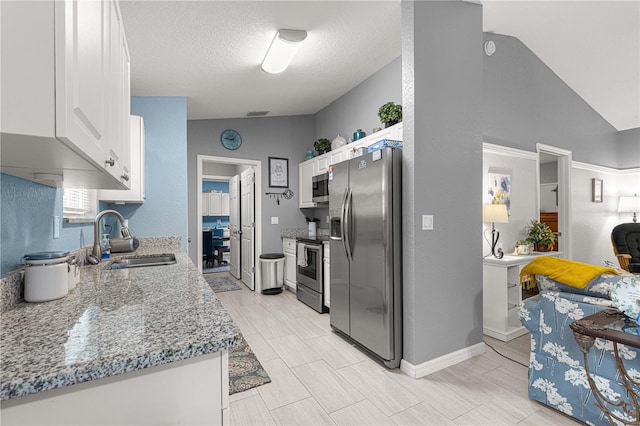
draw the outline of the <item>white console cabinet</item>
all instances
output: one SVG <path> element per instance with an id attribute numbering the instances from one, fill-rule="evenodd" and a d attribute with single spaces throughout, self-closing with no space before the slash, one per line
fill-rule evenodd
<path id="1" fill-rule="evenodd" d="M 526 328 L 520 324 L 517 307 L 522 300 L 522 290 L 519 280 L 520 270 L 533 259 L 538 256 L 542 255 L 559 256 L 560 252 L 547 252 L 530 255 L 522 255 L 516 256 L 506 255 L 501 259 L 490 257 L 483 259 L 483 334 L 504 341 L 508 341 L 527 333 Z"/>

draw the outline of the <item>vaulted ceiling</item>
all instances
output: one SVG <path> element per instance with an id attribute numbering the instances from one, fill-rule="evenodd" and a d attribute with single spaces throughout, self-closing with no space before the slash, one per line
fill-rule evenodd
<path id="1" fill-rule="evenodd" d="M 268 116 L 314 114 L 401 55 L 400 1 L 143 1 L 123 0 L 121 7 L 132 59 L 132 94 L 138 96 L 188 96 L 188 119 L 245 117 L 250 111 L 269 111 Z M 618 130 L 640 127 L 640 1 L 487 1 L 483 2 L 483 30 L 517 37 L 602 116 Z M 268 75 L 261 71 L 260 64 L 277 29 L 305 29 L 309 35 L 290 67 L 281 75 Z"/>

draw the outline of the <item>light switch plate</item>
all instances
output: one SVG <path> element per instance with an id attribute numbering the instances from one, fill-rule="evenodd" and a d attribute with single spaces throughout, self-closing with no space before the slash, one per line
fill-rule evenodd
<path id="1" fill-rule="evenodd" d="M 279 217 L 271 217 L 271 224 L 274 225 L 279 224 Z"/>
<path id="2" fill-rule="evenodd" d="M 422 230 L 433 230 L 433 215 L 422 215 Z"/>

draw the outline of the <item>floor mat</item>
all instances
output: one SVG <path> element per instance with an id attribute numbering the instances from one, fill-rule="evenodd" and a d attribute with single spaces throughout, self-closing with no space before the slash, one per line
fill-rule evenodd
<path id="1" fill-rule="evenodd" d="M 240 334 L 238 343 L 229 350 L 229 393 L 230 395 L 251 389 L 270 382 L 271 380 L 244 338 Z"/>
<path id="2" fill-rule="evenodd" d="M 223 292 L 236 290 L 240 290 L 241 288 L 235 281 L 230 278 L 225 276 L 221 277 L 208 276 L 203 274 L 204 278 L 210 285 L 214 292 Z"/>
<path id="3" fill-rule="evenodd" d="M 228 264 L 222 264 L 212 268 L 203 268 L 203 274 L 211 273 L 228 272 L 230 271 L 230 265 Z"/>

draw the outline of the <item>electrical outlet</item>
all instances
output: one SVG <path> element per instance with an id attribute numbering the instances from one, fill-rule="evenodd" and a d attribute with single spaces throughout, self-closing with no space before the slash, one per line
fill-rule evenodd
<path id="1" fill-rule="evenodd" d="M 433 215 L 422 215 L 422 230 L 432 230 L 434 229 L 433 220 Z"/>
<path id="2" fill-rule="evenodd" d="M 271 223 L 272 225 L 276 225 L 279 224 L 279 217 L 271 217 Z"/>
<path id="3" fill-rule="evenodd" d="M 53 219 L 53 239 L 58 239 L 60 236 L 60 216 L 54 216 Z"/>

